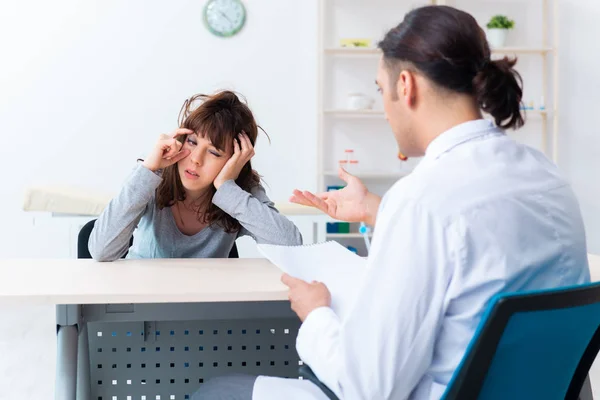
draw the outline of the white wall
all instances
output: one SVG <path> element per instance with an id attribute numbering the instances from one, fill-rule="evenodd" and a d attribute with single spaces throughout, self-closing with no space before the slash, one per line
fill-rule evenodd
<path id="1" fill-rule="evenodd" d="M 259 138 L 255 167 L 265 178 L 270 196 L 277 201 L 286 200 L 295 187 L 316 189 L 316 33 L 316 1 L 286 1 L 247 0 L 248 22 L 241 35 L 228 39 L 215 38 L 202 26 L 202 8 L 206 1 L 91 1 L 61 0 L 50 2 L 38 0 L 15 1 L 0 4 L 0 48 L 3 52 L 0 67 L 0 131 L 5 144 L 1 149 L 5 172 L 0 199 L 0 257 L 23 255 L 26 248 L 36 248 L 28 238 L 36 233 L 31 228 L 31 217 L 19 212 L 23 190 L 28 185 L 53 183 L 73 185 L 100 191 L 116 191 L 135 163 L 154 143 L 159 134 L 176 129 L 178 112 L 184 100 L 193 94 L 223 88 L 235 89 L 246 96 L 259 122 L 271 137 L 271 146 L 265 136 Z M 46 256 L 52 247 L 41 243 Z"/>
<path id="2" fill-rule="evenodd" d="M 600 108 L 600 56 L 597 41 L 600 36 L 600 27 L 597 22 L 600 17 L 600 3 L 596 0 L 561 0 L 559 4 L 560 18 L 560 107 L 561 111 L 560 120 L 559 164 L 564 170 L 573 184 L 581 204 L 587 231 L 589 252 L 600 255 L 600 132 L 597 119 Z"/>
<path id="3" fill-rule="evenodd" d="M 159 135 L 176 128 L 178 111 L 185 98 L 197 92 L 208 92 L 221 88 L 234 89 L 246 95 L 259 122 L 271 137 L 272 145 L 263 137 L 259 139 L 254 167 L 265 177 L 272 200 L 285 200 L 295 186 L 316 189 L 316 10 L 316 0 L 246 0 L 249 21 L 239 36 L 225 40 L 211 36 L 202 25 L 202 7 L 207 1 L 145 1 L 9 0 L 0 2 L 0 136 L 4 143 L 0 148 L 4 174 L 0 190 L 0 257 L 62 257 L 67 255 L 69 235 L 66 223 L 54 223 L 38 218 L 33 227 L 33 216 L 20 211 L 23 191 L 29 185 L 55 183 L 78 186 L 99 191 L 116 191 L 138 157 L 143 156 Z M 53 307 L 2 307 L 0 313 L 0 399 L 32 398 L 52 398 L 55 348 Z"/>
<path id="4" fill-rule="evenodd" d="M 293 187 L 315 188 L 316 124 L 316 0 L 245 0 L 249 13 L 248 25 L 238 38 L 222 40 L 210 36 L 200 24 L 202 1 L 75 1 L 11 0 L 0 2 L 0 153 L 4 171 L 0 194 L 0 257 L 56 255 L 55 244 L 64 241 L 64 233 L 36 236 L 31 217 L 19 212 L 23 189 L 29 184 L 55 182 L 103 190 L 116 190 L 137 157 L 143 154 L 158 134 L 173 129 L 181 102 L 192 93 L 226 87 L 244 92 L 273 142 L 269 147 L 264 139 L 259 143 L 256 166 L 270 185 L 270 194 L 274 200 L 285 200 Z M 600 3 L 595 0 L 560 0 L 561 22 L 561 140 L 560 163 L 574 184 L 585 215 L 590 250 L 600 254 L 600 187 L 597 174 L 600 169 L 600 138 L 593 119 L 600 106 L 598 99 L 600 56 L 592 44 L 600 35 Z M 53 383 L 52 308 L 1 308 L 0 313 L 0 399 L 49 398 Z"/>
<path id="5" fill-rule="evenodd" d="M 597 74 L 600 69 L 600 55 L 596 50 L 595 40 L 600 37 L 600 27 L 596 22 L 600 16 L 600 3 L 596 0 L 559 0 L 560 48 L 559 68 L 560 84 L 560 95 L 559 106 L 561 110 L 560 119 L 559 164 L 572 183 L 580 202 L 587 231 L 588 250 L 595 254 L 600 254 L 600 179 L 598 175 L 600 171 L 600 134 L 594 118 L 600 108 L 600 79 Z M 597 358 L 590 372 L 594 397 L 600 397 L 600 363 Z"/>
<path id="6" fill-rule="evenodd" d="M 48 255 L 57 248 L 62 233 L 55 238 L 36 237 L 31 215 L 20 212 L 23 191 L 26 186 L 39 183 L 61 183 L 104 191 L 116 191 L 137 157 L 144 155 L 158 134 L 173 130 L 181 102 L 195 92 L 209 92 L 218 88 L 233 88 L 246 95 L 260 122 L 271 136 L 272 145 L 263 136 L 258 145 L 255 166 L 265 176 L 270 194 L 274 200 L 285 200 L 294 187 L 313 189 L 316 185 L 316 1 L 287 1 L 247 0 L 248 24 L 238 37 L 223 40 L 211 36 L 201 24 L 203 1 L 152 2 L 135 0 L 125 2 L 60 0 L 51 3 L 38 0 L 12 0 L 0 4 L 0 47 L 3 53 L 0 68 L 0 132 L 5 142 L 0 151 L 5 167 L 4 181 L 0 188 L 0 256 L 41 255 Z M 593 116 L 600 104 L 597 95 L 600 84 L 597 75 L 600 57 L 589 45 L 598 32 L 594 22 L 600 11 L 596 0 L 560 0 L 560 164 L 575 186 L 585 216 L 590 251 L 600 254 L 600 185 L 594 183 L 599 165 L 600 139 L 595 129 Z M 485 13 L 485 9 L 515 8 L 516 0 L 501 0 L 474 3 L 475 12 Z M 527 89 L 537 84 L 531 79 L 525 82 Z M 459 0 L 457 5 L 464 6 L 468 0 Z M 530 125 L 539 124 L 532 116 Z"/>

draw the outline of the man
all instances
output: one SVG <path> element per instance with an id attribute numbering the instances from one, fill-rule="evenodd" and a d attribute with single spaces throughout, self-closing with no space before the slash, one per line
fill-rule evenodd
<path id="1" fill-rule="evenodd" d="M 432 6 L 412 10 L 400 25 L 390 31 L 379 45 L 383 53 L 376 80 L 383 97 L 384 109 L 401 152 L 410 157 L 424 157 L 412 174 L 396 183 L 382 199 L 370 193 L 360 180 L 340 170 L 340 177 L 348 183 L 343 190 L 317 195 L 296 190 L 291 201 L 319 208 L 335 218 L 348 221 L 362 221 L 375 226 L 365 277 L 351 312 L 342 320 L 332 311 L 329 290 L 322 283 L 309 283 L 284 275 L 292 308 L 303 322 L 296 342 L 300 358 L 311 368 L 320 380 L 341 399 L 439 399 L 463 356 L 489 300 L 498 293 L 572 285 L 589 282 L 584 228 L 575 196 L 554 165 L 539 152 L 509 139 L 502 128 L 519 128 L 523 123 L 520 108 L 522 90 L 514 59 L 491 60 L 485 36 L 471 15 L 450 7 Z M 259 377 L 252 387 L 252 399 L 326 399 L 310 382 Z M 482 111 L 492 115 L 494 123 L 482 118 Z"/>

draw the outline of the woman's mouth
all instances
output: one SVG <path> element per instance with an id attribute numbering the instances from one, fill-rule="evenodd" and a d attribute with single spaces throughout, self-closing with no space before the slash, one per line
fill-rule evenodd
<path id="1" fill-rule="evenodd" d="M 185 173 L 186 178 L 193 180 L 198 179 L 199 177 L 199 175 L 194 171 L 186 168 Z"/>

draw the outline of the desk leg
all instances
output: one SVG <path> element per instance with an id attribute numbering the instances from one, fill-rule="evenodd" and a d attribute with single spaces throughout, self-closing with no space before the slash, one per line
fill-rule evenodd
<path id="1" fill-rule="evenodd" d="M 76 400 L 77 384 L 77 361 L 78 339 L 78 331 L 76 325 L 60 326 L 59 324 L 57 335 L 57 356 L 56 377 L 55 400 Z"/>
<path id="2" fill-rule="evenodd" d="M 77 400 L 91 400 L 90 369 L 90 363 L 89 344 L 87 323 L 81 323 L 78 334 L 79 335 L 77 355 L 77 381 L 76 385 L 77 391 Z"/>

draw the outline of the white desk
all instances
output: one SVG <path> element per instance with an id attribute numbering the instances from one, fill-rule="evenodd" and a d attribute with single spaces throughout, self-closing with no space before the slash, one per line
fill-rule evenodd
<path id="1" fill-rule="evenodd" d="M 62 400 L 89 399 L 90 375 L 89 367 L 90 361 L 87 327 L 82 321 L 82 310 L 80 305 L 89 305 L 94 314 L 103 313 L 109 306 L 135 305 L 156 307 L 159 302 L 166 306 L 184 303 L 193 307 L 182 308 L 179 314 L 191 320 L 197 317 L 215 319 L 234 314 L 234 318 L 264 318 L 283 316 L 282 309 L 289 311 L 286 288 L 280 281 L 281 271 L 265 259 L 170 259 L 122 260 L 110 263 L 100 263 L 90 260 L 62 259 L 16 259 L 0 261 L 0 303 L 56 304 L 66 312 L 56 314 L 58 319 L 57 360 L 57 398 Z M 600 280 L 600 256 L 589 255 L 590 268 L 593 282 Z M 113 315 L 113 321 L 128 321 L 127 310 L 119 309 Z M 144 321 L 157 321 L 160 317 L 152 315 L 157 308 L 145 312 Z M 248 308 L 240 307 L 240 303 L 254 305 L 249 313 Z M 162 314 L 173 312 L 173 308 L 163 308 Z M 82 388 L 88 388 L 87 394 Z"/>
<path id="2" fill-rule="evenodd" d="M 105 263 L 82 259 L 16 259 L 0 261 L 0 302 L 17 304 L 57 304 L 57 361 L 56 398 L 62 400 L 90 400 L 91 388 L 98 380 L 91 380 L 90 365 L 94 367 L 97 363 L 90 363 L 98 354 L 89 350 L 96 337 L 88 338 L 88 322 L 103 322 L 136 325 L 136 332 L 144 331 L 144 337 L 126 338 L 129 343 L 147 343 L 159 342 L 161 337 L 155 337 L 155 321 L 218 321 L 206 323 L 217 326 L 220 320 L 226 320 L 227 329 L 233 329 L 238 334 L 242 323 L 253 326 L 252 330 L 279 327 L 278 331 L 284 327 L 289 329 L 289 335 L 260 337 L 252 335 L 251 340 L 262 340 L 263 348 L 276 344 L 278 350 L 286 350 L 286 366 L 280 366 L 287 374 L 298 369 L 294 342 L 299 322 L 289 307 L 286 287 L 280 282 L 281 271 L 266 259 L 169 259 L 123 260 Z M 236 360 L 235 351 L 223 351 L 222 361 Z M 251 357 L 255 346 L 251 345 L 242 357 Z M 197 380 L 189 383 L 185 389 L 188 394 L 191 385 L 198 384 Z M 273 351 L 269 353 L 270 361 L 277 358 Z M 124 350 L 120 343 L 109 346 Z M 145 386 L 152 390 L 163 390 L 159 387 Z M 127 356 L 135 359 L 138 355 L 131 352 Z M 174 370 L 165 370 L 159 373 L 172 374 Z M 125 390 L 135 390 L 135 382 Z M 134 370 L 120 370 L 120 375 Z M 182 340 L 199 340 L 190 336 Z M 175 353 L 166 353 L 162 356 L 171 357 Z M 220 357 L 211 352 L 209 357 Z M 123 359 L 123 354 L 113 353 Z M 258 321 L 254 325 L 247 320 Z M 192 357 L 204 357 L 197 353 Z M 215 340 L 213 335 L 206 339 Z"/>
<path id="3" fill-rule="evenodd" d="M 266 259 L 168 259 L 122 260 L 109 263 L 100 263 L 92 260 L 78 259 L 16 259 L 0 261 L 0 302 L 9 302 L 45 304 L 87 304 L 142 303 L 209 302 L 266 301 L 287 300 L 286 288 L 280 281 L 281 271 Z"/>
<path id="4" fill-rule="evenodd" d="M 87 304 L 134 303 L 211 302 L 258 301 L 287 301 L 287 289 L 280 281 L 281 271 L 266 259 L 169 259 L 121 260 L 109 263 L 100 263 L 92 260 L 76 259 L 10 259 L 0 260 L 0 302 L 5 303 L 17 302 L 21 304 Z M 589 254 L 589 259 L 592 281 L 600 281 L 600 255 Z"/>

